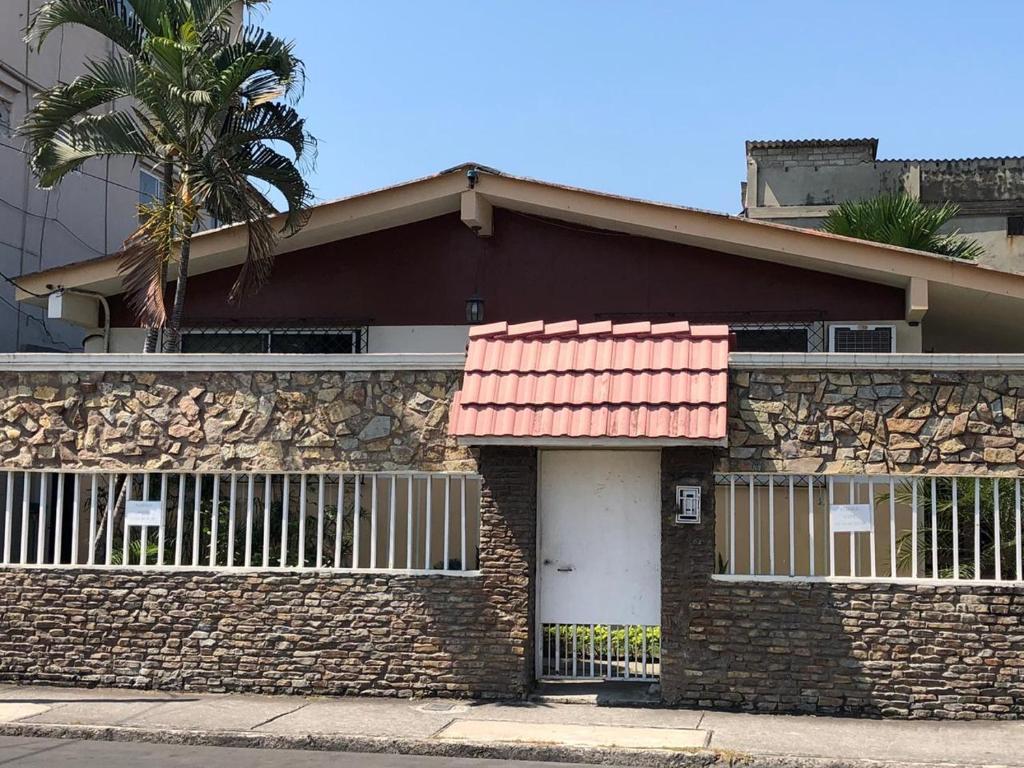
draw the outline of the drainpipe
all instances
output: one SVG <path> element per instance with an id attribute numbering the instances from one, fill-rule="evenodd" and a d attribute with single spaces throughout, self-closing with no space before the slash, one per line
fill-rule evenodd
<path id="1" fill-rule="evenodd" d="M 110 349 L 111 314 L 108 300 L 103 294 L 96 292 L 87 290 L 70 288 L 63 288 L 57 292 L 86 296 L 95 299 L 102 306 L 104 318 L 103 327 L 103 344 L 105 353 L 109 353 Z"/>

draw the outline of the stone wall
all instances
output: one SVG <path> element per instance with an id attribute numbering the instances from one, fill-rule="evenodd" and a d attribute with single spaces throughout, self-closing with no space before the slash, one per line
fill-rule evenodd
<path id="1" fill-rule="evenodd" d="M 662 555 L 662 693 L 667 704 L 755 711 L 916 718 L 997 719 L 1024 718 L 1024 590 L 1017 586 L 799 582 L 714 581 L 714 492 L 709 480 L 713 457 L 695 449 L 664 449 L 662 461 L 663 504 Z M 676 484 L 700 484 L 703 488 L 701 525 L 676 526 L 672 521 Z"/>
<path id="2" fill-rule="evenodd" d="M 916 473 L 957 474 L 987 472 L 1019 475 L 1024 469 L 1024 373 L 986 373 L 927 371 L 836 371 L 797 369 L 761 370 L 735 370 L 730 374 L 729 451 L 719 460 L 719 471 L 857 473 Z"/>
<path id="3" fill-rule="evenodd" d="M 482 456 L 480 574 L 464 577 L 357 574 L 268 573 L 242 574 L 204 572 L 67 570 L 0 570 L 0 682 L 276 693 L 519 697 L 533 680 L 533 599 L 530 582 L 536 551 L 536 454 L 530 449 L 483 449 Z"/>
<path id="4" fill-rule="evenodd" d="M 667 699 L 677 704 L 762 711 L 916 718 L 996 719 L 1024 718 L 1024 591 L 1016 587 L 832 583 L 737 583 L 706 581 L 697 596 L 693 594 L 682 642 L 686 646 L 685 664 L 672 665 L 673 679 L 663 681 Z"/>
<path id="5" fill-rule="evenodd" d="M 0 464 L 10 467 L 197 469 L 367 469 L 474 470 L 474 457 L 446 435 L 450 397 L 461 381 L 461 370 L 446 371 L 308 372 L 164 372 L 0 373 Z"/>

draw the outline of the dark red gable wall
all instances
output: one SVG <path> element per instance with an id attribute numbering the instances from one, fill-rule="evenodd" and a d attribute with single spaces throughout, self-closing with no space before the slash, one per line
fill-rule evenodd
<path id="1" fill-rule="evenodd" d="M 358 321 L 381 325 L 464 324 L 465 300 L 477 290 L 485 299 L 486 321 L 509 321 L 643 317 L 741 321 L 746 312 L 763 319 L 884 320 L 903 318 L 904 298 L 902 289 L 657 240 L 577 227 L 496 209 L 493 238 L 479 239 L 453 214 L 286 254 L 278 258 L 271 281 L 260 294 L 235 308 L 225 300 L 238 268 L 194 276 L 188 283 L 187 316 L 188 323 L 248 323 L 246 319 L 259 318 L 255 324 Z M 132 322 L 119 300 L 114 302 L 115 325 Z"/>

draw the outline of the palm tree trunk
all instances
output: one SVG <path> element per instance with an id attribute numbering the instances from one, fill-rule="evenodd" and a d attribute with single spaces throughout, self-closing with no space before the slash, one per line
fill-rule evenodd
<path id="1" fill-rule="evenodd" d="M 182 235 L 181 251 L 180 252 L 174 302 L 168 323 L 165 327 L 164 342 L 164 351 L 174 353 L 181 351 L 181 339 L 180 330 L 183 316 L 192 234 L 192 222 L 186 222 L 186 228 Z"/>
<path id="2" fill-rule="evenodd" d="M 176 353 L 181 351 L 180 327 L 183 319 L 191 243 L 196 215 L 190 190 L 187 169 L 183 172 L 182 187 L 182 203 L 183 213 L 181 246 L 173 307 L 165 331 L 164 351 Z"/>
<path id="3" fill-rule="evenodd" d="M 143 352 L 148 354 L 157 352 L 157 344 L 159 336 L 159 328 L 152 326 L 147 329 Z"/>
<path id="4" fill-rule="evenodd" d="M 163 164 L 163 194 L 165 202 L 168 195 L 172 193 L 174 178 L 174 164 L 168 155 Z M 156 353 L 161 329 L 157 326 L 152 326 L 147 329 L 147 332 L 144 349 L 145 353 Z M 167 263 L 165 259 L 160 271 L 161 271 L 159 282 L 161 292 L 165 291 Z"/>

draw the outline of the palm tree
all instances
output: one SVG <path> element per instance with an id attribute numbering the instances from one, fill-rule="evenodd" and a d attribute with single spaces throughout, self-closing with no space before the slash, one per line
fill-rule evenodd
<path id="1" fill-rule="evenodd" d="M 919 573 L 926 574 L 937 572 L 940 578 L 972 578 L 991 579 L 995 578 L 997 558 L 1004 573 L 1015 571 L 1017 487 L 1013 478 L 958 478 L 943 477 L 935 479 L 934 485 L 925 478 L 910 478 L 900 481 L 895 488 L 895 502 L 911 508 L 916 497 L 920 519 L 916 520 L 917 536 L 911 530 L 900 533 L 896 540 L 897 563 L 902 572 L 909 572 L 916 553 Z M 935 538 L 933 551 L 931 513 L 934 493 Z M 879 498 L 879 507 L 884 509 L 888 503 L 888 493 Z M 975 547 L 977 552 L 979 570 L 975 570 Z"/>
<path id="2" fill-rule="evenodd" d="M 68 24 L 87 27 L 116 43 L 117 53 L 109 59 L 88 62 L 83 76 L 43 91 L 21 129 L 31 142 L 31 165 L 41 188 L 51 188 L 89 159 L 114 155 L 131 157 L 141 164 L 162 169 L 166 185 L 164 200 L 143 211 L 142 225 L 127 242 L 121 267 L 128 303 L 147 327 L 165 327 L 165 351 L 179 351 L 192 237 L 203 211 L 222 223 L 244 222 L 248 239 L 246 258 L 228 297 L 233 304 L 258 290 L 269 278 L 277 234 L 291 235 L 304 225 L 313 195 L 299 168 L 316 146 L 296 111 L 280 99 L 300 94 L 304 70 L 290 43 L 254 26 L 233 33 L 233 8 L 257 5 L 266 0 L 72 0 L 48 0 L 33 17 L 26 38 L 41 45 L 51 32 Z M 169 268 L 176 266 L 177 276 L 173 305 L 168 313 L 163 296 Z M 278 217 L 268 195 L 272 188 L 285 200 L 286 211 Z M 291 157 L 277 150 L 288 146 Z"/>
<path id="3" fill-rule="evenodd" d="M 902 193 L 885 194 L 866 200 L 842 203 L 827 216 L 821 228 L 830 233 L 935 253 L 963 260 L 975 260 L 985 252 L 977 241 L 960 235 L 958 230 L 946 233 L 939 231 L 959 213 L 959 206 L 947 202 L 940 206 L 926 205 Z"/>

